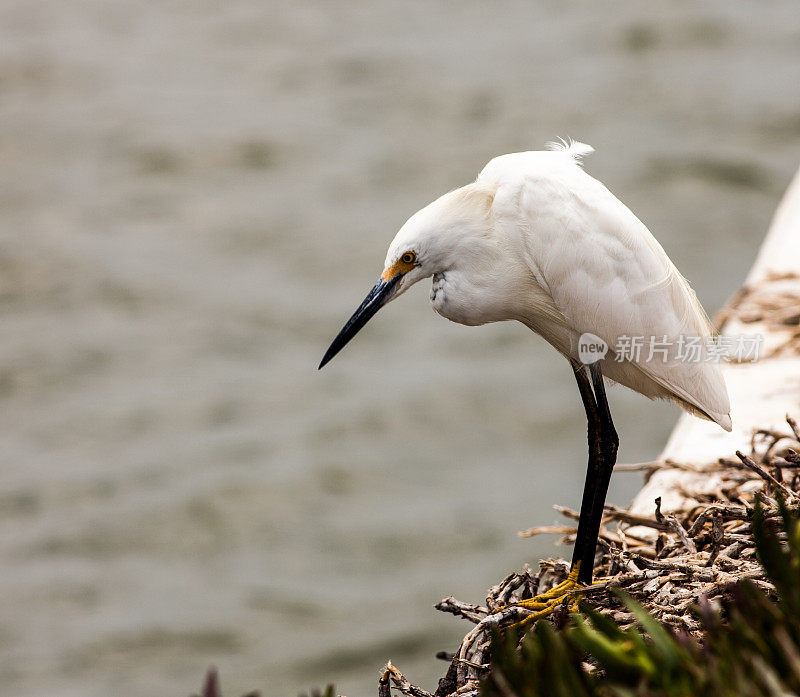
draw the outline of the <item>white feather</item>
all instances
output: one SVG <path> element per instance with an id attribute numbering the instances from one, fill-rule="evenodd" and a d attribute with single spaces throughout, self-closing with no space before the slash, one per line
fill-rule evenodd
<path id="1" fill-rule="evenodd" d="M 498 157 L 488 163 L 475 182 L 442 197 L 414 215 L 398 233 L 385 260 L 388 269 L 407 249 L 417 253 L 419 265 L 401 280 L 397 296 L 422 278 L 434 276 L 432 301 L 437 312 L 454 321 L 471 325 L 504 320 L 522 321 L 570 359 L 578 360 L 578 338 L 586 332 L 602 338 L 613 351 L 600 363 L 605 376 L 651 398 L 666 398 L 730 430 L 729 401 L 721 371 L 711 362 L 681 360 L 677 354 L 680 338 L 698 337 L 704 342 L 711 334 L 710 324 L 692 289 L 642 222 L 602 184 L 585 173 L 579 165 L 580 157 L 593 151 L 589 145 L 563 140 L 546 151 L 515 153 Z M 633 336 L 666 338 L 670 346 L 663 361 L 647 356 L 626 358 L 613 352 L 622 339 Z"/>
<path id="2" fill-rule="evenodd" d="M 590 145 L 569 138 L 565 139 L 559 137 L 558 140 L 546 143 L 545 148 L 550 151 L 563 152 L 571 156 L 578 164 L 582 164 L 582 158 L 594 152 L 594 148 Z"/>

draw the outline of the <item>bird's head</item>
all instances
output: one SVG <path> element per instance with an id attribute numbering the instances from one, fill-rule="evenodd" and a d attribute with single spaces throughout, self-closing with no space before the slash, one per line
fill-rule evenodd
<path id="1" fill-rule="evenodd" d="M 382 274 L 376 284 L 330 345 L 319 366 L 320 369 L 333 358 L 383 306 L 403 293 L 419 281 L 445 271 L 472 256 L 487 234 L 492 194 L 473 185 L 468 185 L 444 195 L 416 213 L 402 226 L 389 247 Z"/>

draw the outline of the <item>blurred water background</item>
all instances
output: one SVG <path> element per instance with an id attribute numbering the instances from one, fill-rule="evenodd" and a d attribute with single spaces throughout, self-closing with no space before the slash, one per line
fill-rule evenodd
<path id="1" fill-rule="evenodd" d="M 219 665 L 226 695 L 259 687 L 267 697 L 287 695 L 332 681 L 349 697 L 375 694 L 378 670 L 387 657 L 430 689 L 446 667 L 433 653 L 455 648 L 467 626 L 431 608 L 445 594 L 475 601 L 507 572 L 559 551 L 551 539 L 518 540 L 517 530 L 558 521 L 553 502 L 578 507 L 585 463 L 584 416 L 569 367 L 527 329 L 509 324 L 471 329 L 448 323 L 429 310 L 427 282 L 384 310 L 323 373 L 315 370 L 323 351 L 379 274 L 387 243 L 409 215 L 435 197 L 472 179 L 492 155 L 537 147 L 557 136 L 573 136 L 597 147 L 586 169 L 609 185 L 646 222 L 713 312 L 741 282 L 784 188 L 800 160 L 800 10 L 795 0 L 645 3 L 420 1 L 167 2 L 8 0 L 0 4 L 0 445 L 0 682 L 3 694 L 25 696 L 184 695 L 197 688 L 206 665 Z M 654 459 L 674 422 L 676 409 L 615 389 L 611 396 L 626 462 Z M 639 486 L 640 475 L 618 475 L 611 499 L 623 504 Z"/>

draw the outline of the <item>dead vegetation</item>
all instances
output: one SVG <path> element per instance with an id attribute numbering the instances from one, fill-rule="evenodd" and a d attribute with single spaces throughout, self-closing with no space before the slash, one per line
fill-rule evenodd
<path id="1" fill-rule="evenodd" d="M 795 420 L 787 416 L 785 431 L 759 430 L 753 434 L 750 453 L 737 452 L 735 458 L 723 458 L 698 470 L 716 483 L 712 489 L 683 489 L 684 509 L 665 516 L 660 510 L 660 500 L 654 500 L 652 517 L 638 516 L 616 506 L 607 506 L 601 530 L 595 583 L 581 592 L 595 609 L 613 618 L 621 627 L 634 623 L 634 617 L 613 591 L 620 588 L 644 606 L 654 618 L 678 631 L 697 636 L 700 629 L 696 614 L 690 610 L 700 602 L 718 600 L 733 583 L 747 579 L 772 596 L 774 588 L 757 558 L 751 523 L 757 497 L 770 520 L 779 516 L 778 498 L 795 507 L 800 501 L 800 431 Z M 565 578 L 570 565 L 563 560 L 543 560 L 537 573 L 526 567 L 521 573 L 512 573 L 490 589 L 484 604 L 474 604 L 447 597 L 435 607 L 473 624 L 455 654 L 439 654 L 451 664 L 434 694 L 414 685 L 389 662 L 379 680 L 379 697 L 389 697 L 391 686 L 409 697 L 476 697 L 480 679 L 490 670 L 489 653 L 493 630 L 523 621 L 530 611 L 507 605 L 543 592 Z M 520 534 L 526 536 L 556 532 L 569 544 L 576 534 L 576 525 L 533 528 Z M 637 466 L 648 473 L 663 468 L 687 468 L 670 461 Z M 565 623 L 569 610 L 563 605 L 551 620 L 557 625 Z M 556 507 L 570 521 L 577 521 L 577 512 Z"/>

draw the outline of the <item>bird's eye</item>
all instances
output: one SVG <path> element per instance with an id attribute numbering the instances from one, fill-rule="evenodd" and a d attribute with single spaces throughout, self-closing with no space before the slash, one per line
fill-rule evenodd
<path id="1" fill-rule="evenodd" d="M 401 261 L 406 264 L 411 264 L 415 263 L 416 259 L 416 255 L 414 251 L 410 251 L 405 253 L 401 257 Z"/>

